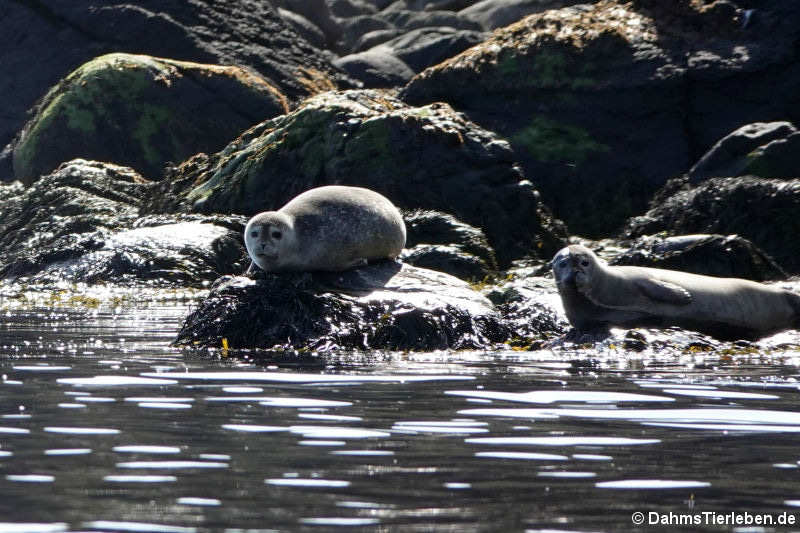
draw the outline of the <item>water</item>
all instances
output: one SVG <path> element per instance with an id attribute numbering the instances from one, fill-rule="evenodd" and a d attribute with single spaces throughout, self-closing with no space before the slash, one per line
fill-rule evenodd
<path id="1" fill-rule="evenodd" d="M 800 519 L 800 414 L 797 376 L 798 352 L 777 349 L 745 356 L 685 353 L 633 354 L 618 350 L 588 351 L 339 355 L 329 357 L 265 355 L 249 360 L 224 352 L 193 354 L 168 347 L 191 302 L 179 298 L 154 303 L 145 295 L 138 299 L 118 299 L 114 305 L 87 299 L 50 302 L 46 308 L 32 300 L 4 305 L 0 336 L 0 531 L 539 531 L 633 531 L 632 513 L 698 516 L 704 512 L 765 514 L 775 520 Z M 640 530 L 738 530 L 733 526 L 702 523 L 688 526 L 644 525 Z M 788 530 L 777 526 L 746 531 Z"/>

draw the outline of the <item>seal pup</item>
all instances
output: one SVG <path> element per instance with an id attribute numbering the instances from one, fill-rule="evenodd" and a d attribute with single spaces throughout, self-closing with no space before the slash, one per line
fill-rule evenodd
<path id="1" fill-rule="evenodd" d="M 630 327 L 661 327 L 676 326 L 701 332 L 724 340 L 755 339 L 780 331 L 800 327 L 800 295 L 784 289 L 742 279 L 705 276 L 677 271 L 635 266 L 610 266 L 585 246 L 571 245 L 559 251 L 553 258 L 552 265 L 557 286 L 569 321 L 579 331 L 590 331 L 611 326 Z"/>
<path id="2" fill-rule="evenodd" d="M 254 272 L 256 266 L 267 272 L 298 271 L 341 271 L 366 264 L 370 260 L 395 259 L 404 247 L 406 239 L 406 229 L 399 210 L 383 195 L 365 188 L 333 185 L 311 189 L 297 196 L 277 211 L 262 212 L 252 217 L 247 224 L 244 233 L 246 247 L 252 262 L 246 273 Z"/>

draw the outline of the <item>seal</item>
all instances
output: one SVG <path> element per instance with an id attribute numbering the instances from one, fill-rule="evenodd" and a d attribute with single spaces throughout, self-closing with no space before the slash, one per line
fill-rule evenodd
<path id="1" fill-rule="evenodd" d="M 399 210 L 383 195 L 365 188 L 333 185 L 311 189 L 297 196 L 277 211 L 262 212 L 252 217 L 247 224 L 244 233 L 246 247 L 252 261 L 248 273 L 254 271 L 256 266 L 267 272 L 304 271 L 341 271 L 363 265 L 370 261 L 396 258 L 404 247 L 406 239 L 406 229 Z"/>
<path id="2" fill-rule="evenodd" d="M 559 251 L 554 257 L 552 265 L 557 286 L 568 319 L 577 331 L 588 331 L 613 327 L 663 327 L 676 326 L 701 332 L 723 340 L 755 339 L 784 330 L 800 328 L 800 295 L 788 290 L 743 279 L 706 276 L 671 270 L 629 266 L 610 266 L 582 245 L 571 245 Z"/>

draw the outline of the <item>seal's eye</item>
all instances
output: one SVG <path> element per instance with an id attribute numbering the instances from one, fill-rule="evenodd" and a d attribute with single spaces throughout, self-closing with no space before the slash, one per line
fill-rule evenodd
<path id="1" fill-rule="evenodd" d="M 271 234 L 274 239 L 279 240 L 282 238 L 282 233 L 279 231 L 273 231 Z"/>
<path id="2" fill-rule="evenodd" d="M 249 234 L 254 238 L 257 238 L 259 234 L 258 231 L 253 231 Z"/>
<path id="3" fill-rule="evenodd" d="M 589 261 L 584 259 L 584 260 L 581 261 L 581 266 L 586 267 L 588 267 L 590 263 L 589 262 Z"/>

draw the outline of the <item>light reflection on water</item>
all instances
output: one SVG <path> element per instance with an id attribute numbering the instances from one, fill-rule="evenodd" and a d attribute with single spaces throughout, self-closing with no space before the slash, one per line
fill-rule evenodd
<path id="1" fill-rule="evenodd" d="M 188 309 L 181 299 L 171 302 L 93 307 L 82 311 L 10 309 L 0 323 L 0 532 L 87 530 L 118 531 L 353 530 L 498 530 L 627 531 L 632 511 L 683 512 L 689 499 L 696 510 L 778 513 L 796 508 L 800 499 L 796 432 L 800 432 L 796 352 L 722 359 L 711 354 L 656 354 L 536 352 L 335 355 L 327 357 L 272 356 L 267 362 L 179 352 L 168 345 Z"/>

